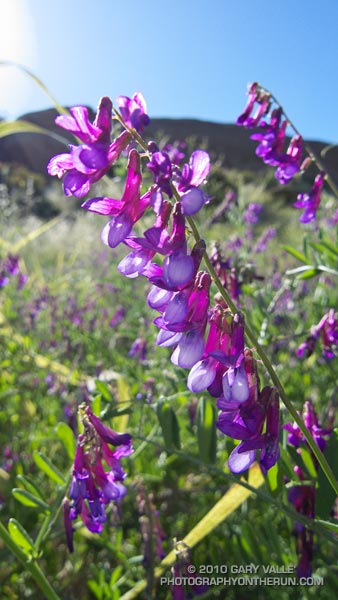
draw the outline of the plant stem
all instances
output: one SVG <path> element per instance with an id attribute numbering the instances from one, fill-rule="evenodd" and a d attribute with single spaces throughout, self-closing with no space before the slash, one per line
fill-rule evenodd
<path id="1" fill-rule="evenodd" d="M 287 396 L 278 376 L 263 348 L 259 343 L 250 326 L 245 322 L 245 332 L 248 339 L 253 345 L 264 365 L 278 391 L 285 406 L 296 422 L 304 436 L 330 484 L 338 496 L 338 484 L 330 466 L 325 457 L 318 447 L 302 419 Z M 222 297 L 233 314 L 239 312 L 237 307 L 224 287 L 218 277 L 206 251 L 204 251 L 203 257 L 208 271 Z M 134 138 L 139 143 L 143 150 L 147 152 L 147 145 L 138 133 L 133 129 L 128 128 L 118 110 L 114 108 L 117 118 L 121 124 Z M 186 217 L 196 242 L 200 242 L 202 239 L 195 223 L 191 216 Z M 180 197 L 174 185 L 172 183 L 172 189 L 175 200 L 179 202 Z M 312 153 L 313 160 L 316 160 L 317 166 L 322 167 L 320 160 Z M 333 186 L 332 188 L 338 199 L 338 190 L 332 181 Z M 284 112 L 285 116 L 297 134 L 298 132 Z M 279 104 L 274 96 L 270 94 L 272 99 Z"/>
<path id="2" fill-rule="evenodd" d="M 338 485 L 331 468 L 322 452 L 321 452 L 303 421 L 301 417 L 297 412 L 292 403 L 288 398 L 277 374 L 263 348 L 259 343 L 251 328 L 245 319 L 245 332 L 247 337 L 253 345 L 277 389 L 284 404 L 296 422 L 306 439 L 313 453 L 317 459 L 322 469 L 336 494 L 338 494 Z M 225 289 L 217 276 L 209 257 L 205 251 L 204 256 L 204 260 L 210 275 L 213 279 L 220 293 L 231 311 L 235 314 L 238 310 L 236 306 Z M 198 230 L 191 216 L 186 218 L 191 228 L 196 241 L 197 242 L 201 240 Z"/>
<path id="3" fill-rule="evenodd" d="M 31 575 L 43 593 L 46 600 L 61 600 L 54 590 L 51 586 L 37 562 L 33 559 L 29 559 L 23 551 L 15 544 L 4 525 L 0 521 L 0 536 L 17 559 L 23 564 L 25 568 Z"/>
<path id="4" fill-rule="evenodd" d="M 331 176 L 328 172 L 324 164 L 321 159 L 313 149 L 309 143 L 303 140 L 304 146 L 309 156 L 312 160 L 317 166 L 319 170 L 325 172 L 325 179 L 333 192 L 338 200 L 338 188 Z M 300 136 L 303 139 L 299 131 L 291 120 L 286 113 L 283 107 L 274 94 L 273 94 L 267 89 L 263 86 L 260 86 L 271 98 L 279 107 L 284 115 L 285 118 L 296 134 Z"/>

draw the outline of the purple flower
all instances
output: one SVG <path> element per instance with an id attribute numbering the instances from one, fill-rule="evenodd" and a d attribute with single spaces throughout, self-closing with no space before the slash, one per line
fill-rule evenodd
<path id="1" fill-rule="evenodd" d="M 83 197 L 89 192 L 91 185 L 104 176 L 131 140 L 130 134 L 125 131 L 110 144 L 112 103 L 108 97 L 104 97 L 100 100 L 94 124 L 89 121 L 87 108 L 80 106 L 70 108 L 71 116 L 61 115 L 56 118 L 56 124 L 71 132 L 84 143 L 78 146 L 70 145 L 70 153 L 55 156 L 48 162 L 47 169 L 49 174 L 63 180 L 63 188 L 66 196 L 74 195 L 79 198 Z"/>
<path id="2" fill-rule="evenodd" d="M 245 211 L 244 210 L 243 218 L 246 224 L 249 225 L 255 224 L 259 221 L 259 216 L 263 208 L 263 205 L 258 203 L 250 203 L 247 207 Z"/>
<path id="3" fill-rule="evenodd" d="M 126 96 L 119 96 L 117 99 L 117 103 L 122 117 L 127 127 L 134 129 L 138 132 L 141 133 L 150 122 L 149 116 L 147 114 L 147 109 L 145 100 L 143 96 L 139 91 L 130 98 Z"/>
<path id="4" fill-rule="evenodd" d="M 296 352 L 296 353 L 299 358 L 308 357 L 313 353 L 317 342 L 320 338 L 323 348 L 323 356 L 327 359 L 331 360 L 337 355 L 338 335 L 338 318 L 333 308 L 329 312 L 324 315 L 318 324 L 311 327 L 311 335 L 308 336 L 305 341 L 301 343 Z"/>
<path id="5" fill-rule="evenodd" d="M 80 411 L 84 433 L 78 436 L 78 440 L 74 462 L 72 480 L 69 491 L 69 497 L 64 500 L 64 522 L 69 550 L 73 552 L 73 536 L 72 523 L 79 515 L 90 532 L 97 533 L 102 532 L 104 523 L 107 518 L 103 507 L 111 501 L 118 501 L 125 495 L 126 490 L 122 483 L 126 475 L 120 464 L 120 459 L 129 455 L 133 452 L 130 434 L 119 434 L 103 423 L 94 415 L 89 406 L 81 406 Z M 111 470 L 106 471 L 103 465 L 104 460 Z M 114 447 L 113 451 L 110 446 Z"/>
<path id="6" fill-rule="evenodd" d="M 297 134 L 291 140 L 288 148 L 286 154 L 281 156 L 279 165 L 275 173 L 276 178 L 280 184 L 285 184 L 289 182 L 297 172 L 299 172 L 302 160 L 302 153 L 303 141 L 301 136 Z"/>
<path id="7" fill-rule="evenodd" d="M 163 192 L 170 198 L 172 198 L 173 194 L 171 183 L 172 172 L 171 161 L 168 154 L 162 151 L 155 151 L 151 156 L 151 160 L 147 164 L 148 169 L 152 172 L 154 178 L 154 182 L 158 187 Z"/>
<path id="8" fill-rule="evenodd" d="M 210 198 L 198 187 L 204 183 L 210 171 L 210 158 L 207 152 L 202 150 L 198 150 L 193 152 L 190 158 L 189 164 L 184 164 L 181 175 L 178 177 L 177 188 L 180 194 L 180 198 L 183 214 L 190 215 L 197 213 L 200 209 Z"/>
<path id="9" fill-rule="evenodd" d="M 256 150 L 256 154 L 263 159 L 266 164 L 273 166 L 280 166 L 282 157 L 282 151 L 285 139 L 285 131 L 287 126 L 287 122 L 285 119 L 281 124 L 282 114 L 282 110 L 279 108 L 272 111 L 269 123 L 263 122 L 260 123 L 260 127 L 263 129 L 263 133 L 256 133 L 250 136 L 252 139 L 260 142 Z"/>
<path id="10" fill-rule="evenodd" d="M 298 201 L 293 205 L 297 208 L 301 208 L 305 210 L 304 211 L 300 218 L 300 222 L 307 223 L 315 220 L 317 211 L 319 207 L 320 203 L 322 190 L 324 185 L 325 173 L 321 173 L 316 176 L 314 183 L 310 192 L 308 193 L 302 193 L 298 195 Z"/>
<path id="11" fill-rule="evenodd" d="M 113 217 L 107 224 L 102 231 L 101 238 L 105 244 L 113 248 L 117 246 L 127 238 L 131 232 L 133 226 L 142 216 L 150 203 L 149 195 L 149 191 L 140 197 L 140 190 L 142 179 L 140 168 L 140 157 L 137 151 L 132 149 L 129 154 L 126 184 L 121 200 L 118 200 L 107 197 L 102 197 L 94 198 L 86 201 L 81 205 L 85 209 L 99 214 L 112 216 Z"/>
<path id="12" fill-rule="evenodd" d="M 246 105 L 242 113 L 238 118 L 235 124 L 244 126 L 248 128 L 256 127 L 259 123 L 262 117 L 268 112 L 270 105 L 270 96 L 263 91 L 255 81 L 254 83 L 250 84 L 248 88 L 248 100 Z M 255 114 L 252 116 L 253 111 L 257 102 L 258 106 Z"/>

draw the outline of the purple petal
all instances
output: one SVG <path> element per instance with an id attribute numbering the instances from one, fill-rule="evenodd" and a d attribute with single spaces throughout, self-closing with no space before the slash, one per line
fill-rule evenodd
<path id="1" fill-rule="evenodd" d="M 158 334 L 156 342 L 158 346 L 165 347 L 170 347 L 179 343 L 181 339 L 183 334 L 169 331 L 163 329 L 162 328 Z"/>
<path id="2" fill-rule="evenodd" d="M 202 150 L 197 150 L 192 153 L 189 163 L 192 171 L 192 177 L 190 181 L 190 185 L 195 186 L 199 186 L 204 182 L 210 171 L 210 158 L 208 153 Z"/>
<path id="3" fill-rule="evenodd" d="M 228 462 L 228 466 L 230 470 L 234 473 L 240 473 L 248 469 L 252 464 L 255 460 L 256 456 L 256 451 L 254 450 L 246 452 L 241 453 L 240 451 L 241 443 L 232 452 L 229 457 Z"/>
<path id="4" fill-rule="evenodd" d="M 187 255 L 180 251 L 178 251 L 165 258 L 163 262 L 163 275 L 165 280 L 170 287 L 174 287 L 183 285 L 189 283 L 194 274 L 194 262 L 192 257 Z"/>
<path id="5" fill-rule="evenodd" d="M 223 392 L 225 400 L 231 401 L 235 401 L 240 403 L 244 403 L 249 397 L 250 392 L 246 374 L 244 364 L 243 362 L 242 365 L 237 369 L 229 368 L 227 372 L 223 375 Z"/>
<path id="6" fill-rule="evenodd" d="M 50 175 L 59 177 L 59 179 L 63 177 L 66 172 L 73 168 L 73 160 L 72 155 L 68 153 L 63 153 L 65 154 L 60 154 L 55 156 L 51 158 L 47 165 L 47 171 Z"/>
<path id="7" fill-rule="evenodd" d="M 123 207 L 123 203 L 119 200 L 112 199 L 107 197 L 96 197 L 98 198 L 93 198 L 86 201 L 80 206 L 87 210 L 103 215 L 110 215 L 112 216 L 119 213 Z"/>
<path id="8" fill-rule="evenodd" d="M 190 331 L 183 335 L 177 347 L 174 351 L 171 357 L 171 362 L 174 364 L 183 368 L 192 368 L 201 358 L 203 354 L 205 345 L 203 335 L 197 331 Z"/>
<path id="9" fill-rule="evenodd" d="M 153 286 L 150 291 L 147 297 L 147 301 L 149 306 L 154 309 L 161 311 L 163 310 L 173 296 L 173 292 L 160 288 Z"/>
<path id="10" fill-rule="evenodd" d="M 184 321 L 187 315 L 188 311 L 188 303 L 185 295 L 179 292 L 177 292 L 169 302 L 167 306 L 163 315 L 164 322 L 168 325 Z"/>
<path id="11" fill-rule="evenodd" d="M 122 274 L 129 278 L 135 278 L 140 275 L 149 261 L 153 257 L 153 252 L 149 252 L 148 250 L 139 250 L 129 253 L 118 265 L 118 271 Z"/>
<path id="12" fill-rule="evenodd" d="M 66 196 L 72 195 L 78 198 L 82 198 L 89 192 L 90 188 L 90 178 L 88 175 L 81 173 L 74 169 L 71 169 L 65 176 L 63 183 L 63 189 Z"/>
<path id="13" fill-rule="evenodd" d="M 198 212 L 204 204 L 207 198 L 203 191 L 196 187 L 192 187 L 180 197 L 182 208 L 182 213 L 185 215 L 192 215 Z"/>
<path id="14" fill-rule="evenodd" d="M 211 358 L 207 358 L 196 363 L 192 368 L 190 372 L 188 377 L 187 384 L 188 389 L 194 393 L 198 393 L 208 388 L 213 382 L 215 378 L 216 374 L 216 369 L 215 362 Z"/>
<path id="15" fill-rule="evenodd" d="M 110 222 L 107 223 L 103 230 L 101 234 L 101 240 L 107 245 L 112 248 L 114 248 L 117 246 L 128 236 L 132 229 L 133 224 L 132 220 L 128 214 L 122 213 L 113 218 Z"/>

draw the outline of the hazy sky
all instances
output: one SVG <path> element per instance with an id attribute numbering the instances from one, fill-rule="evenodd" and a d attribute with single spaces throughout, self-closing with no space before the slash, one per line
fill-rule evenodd
<path id="1" fill-rule="evenodd" d="M 95 108 L 100 95 L 132 95 L 134 91 L 142 91 L 146 99 L 150 116 L 188 117 L 225 123 L 234 121 L 244 105 L 247 83 L 257 80 L 273 91 L 305 137 L 333 142 L 338 141 L 337 99 L 338 85 L 337 62 L 338 54 L 338 0 L 268 0 L 173 0 L 169 1 L 141 0 L 0 0 L 0 58 L 18 61 L 34 71 L 63 105 L 86 104 Z M 27 112 L 50 107 L 51 103 L 37 87 L 16 69 L 0 66 L 0 116 L 11 117 Z"/>

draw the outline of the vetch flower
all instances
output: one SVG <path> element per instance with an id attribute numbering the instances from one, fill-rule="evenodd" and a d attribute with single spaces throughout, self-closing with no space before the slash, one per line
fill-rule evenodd
<path id="1" fill-rule="evenodd" d="M 147 114 L 147 109 L 145 100 L 143 96 L 139 91 L 130 98 L 126 96 L 118 96 L 117 103 L 122 117 L 127 127 L 134 129 L 140 134 L 150 122 L 149 116 Z"/>
<path id="2" fill-rule="evenodd" d="M 102 232 L 101 237 L 102 241 L 107 245 L 113 248 L 120 244 L 131 233 L 133 225 L 141 218 L 150 203 L 150 195 L 149 190 L 142 196 L 140 196 L 140 190 L 142 179 L 140 168 L 140 157 L 137 151 L 132 149 L 129 154 L 127 170 L 127 177 L 124 191 L 121 200 L 114 199 L 107 197 L 100 197 L 91 199 L 84 202 L 81 206 L 85 209 L 99 214 L 112 216 L 112 219 L 107 223 Z"/>
<path id="3" fill-rule="evenodd" d="M 87 529 L 94 533 L 100 533 L 107 518 L 104 507 L 111 501 L 119 501 L 126 494 L 126 489 L 122 483 L 126 475 L 120 463 L 120 459 L 129 455 L 133 452 L 131 436 L 127 434 L 119 434 L 106 425 L 94 414 L 89 406 L 83 405 L 79 408 L 84 431 L 78 438 L 73 468 L 72 480 L 69 491 L 69 497 L 64 500 L 64 520 L 69 550 L 73 552 L 73 537 L 72 522 L 80 516 Z M 103 460 L 110 469 L 106 471 L 103 465 Z"/>
<path id="4" fill-rule="evenodd" d="M 302 193 L 298 195 L 297 200 L 298 201 L 294 203 L 294 207 L 304 209 L 304 211 L 300 218 L 300 223 L 306 223 L 314 221 L 316 217 L 316 214 L 320 205 L 322 191 L 324 183 L 325 177 L 325 173 L 322 172 L 316 176 L 316 177 L 311 190 L 309 193 Z"/>
<path id="5" fill-rule="evenodd" d="M 207 152 L 201 150 L 197 150 L 192 153 L 188 164 L 184 164 L 182 172 L 177 178 L 177 189 L 180 194 L 180 198 L 183 214 L 188 215 L 192 215 L 198 212 L 203 205 L 210 199 L 198 186 L 202 185 L 205 181 L 210 171 L 210 158 Z"/>
<path id="6" fill-rule="evenodd" d="M 112 102 L 107 96 L 100 99 L 95 121 L 91 124 L 88 114 L 88 108 L 81 106 L 70 108 L 71 115 L 61 115 L 56 118 L 56 124 L 78 137 L 83 143 L 78 146 L 70 145 L 70 152 L 54 156 L 47 165 L 47 170 L 49 174 L 63 180 L 63 189 L 66 196 L 74 195 L 79 198 L 83 197 L 89 192 L 91 185 L 104 176 L 130 142 L 131 138 L 130 134 L 125 131 L 110 144 L 112 117 Z"/>

